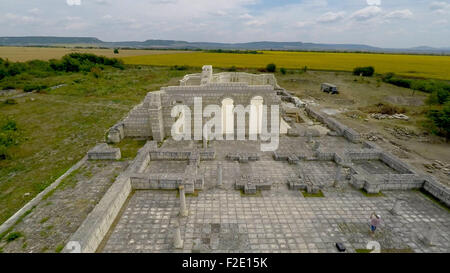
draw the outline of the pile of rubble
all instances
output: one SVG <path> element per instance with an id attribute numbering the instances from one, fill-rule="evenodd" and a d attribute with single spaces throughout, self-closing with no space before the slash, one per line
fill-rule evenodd
<path id="1" fill-rule="evenodd" d="M 438 160 L 435 160 L 433 163 L 429 164 L 424 164 L 424 165 L 427 170 L 427 172 L 432 173 L 436 170 L 440 170 L 444 172 L 446 175 L 450 175 L 450 164 L 446 164 Z"/>
<path id="2" fill-rule="evenodd" d="M 385 119 L 396 119 L 408 121 L 410 118 L 407 116 L 403 114 L 398 114 L 390 115 L 378 113 L 374 113 L 369 115 L 371 116 L 369 117 L 380 120 Z"/>

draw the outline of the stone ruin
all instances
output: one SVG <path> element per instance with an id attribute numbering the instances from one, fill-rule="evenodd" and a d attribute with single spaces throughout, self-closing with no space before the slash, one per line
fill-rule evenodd
<path id="1" fill-rule="evenodd" d="M 270 74 L 255 75 L 244 73 L 223 73 L 213 74 L 212 66 L 204 66 L 202 73 L 186 75 L 180 82 L 179 86 L 165 87 L 155 92 L 149 92 L 142 103 L 133 108 L 125 118 L 109 129 L 106 140 L 110 143 L 117 143 L 128 137 L 149 139 L 126 170 L 120 174 L 100 202 L 89 215 L 70 240 L 81 242 L 82 252 L 95 252 L 119 214 L 128 197 L 136 190 L 178 190 L 180 194 L 180 217 L 189 217 L 184 195 L 207 189 L 207 183 L 222 190 L 243 190 L 245 194 L 255 195 L 259 190 L 263 194 L 280 188 L 279 184 L 291 190 L 302 190 L 314 194 L 340 183 L 345 183 L 357 189 L 363 189 L 369 193 L 391 190 L 423 189 L 450 207 L 450 189 L 437 182 L 433 177 L 419 173 L 412 167 L 371 142 L 362 141 L 359 133 L 312 106 L 306 105 L 298 98 L 278 86 L 275 77 Z M 258 150 L 244 150 L 220 150 L 214 141 L 187 145 L 176 147 L 166 140 L 171 138 L 171 128 L 178 117 L 171 117 L 171 108 L 178 104 L 182 104 L 192 108 L 195 96 L 203 97 L 203 105 L 214 104 L 222 104 L 223 100 L 230 99 L 234 104 L 249 105 L 254 97 L 259 97 L 268 105 L 281 105 L 289 102 L 306 114 L 311 124 L 317 124 L 327 128 L 328 134 L 302 124 L 296 127 L 301 129 L 294 135 L 287 134 L 300 119 L 287 119 L 284 111 L 280 112 L 280 130 L 285 141 L 278 150 L 271 152 L 262 152 Z M 288 166 L 292 173 L 282 173 L 277 182 L 253 170 L 252 166 L 269 161 Z M 102 144 L 88 152 L 89 159 L 119 159 L 121 152 Z M 174 230 L 174 248 L 182 248 L 183 243 L 178 223 Z M 237 173 L 235 178 L 226 177 L 231 174 L 223 165 L 231 166 L 241 166 L 247 173 Z M 311 168 L 311 164 L 331 164 L 333 169 L 332 174 L 322 173 L 321 167 Z M 150 168 L 159 162 L 164 163 L 158 166 L 174 164 L 179 171 L 175 172 L 162 168 Z M 326 142 L 332 139 L 337 139 L 346 145 L 332 145 Z M 400 204 L 394 204 L 392 213 L 397 214 L 401 212 Z M 246 135 L 252 134 L 247 126 Z M 283 147 L 291 142 L 296 144 L 291 146 Z M 198 117 L 194 116 L 192 120 L 195 123 Z M 247 123 L 251 118 L 246 116 Z M 429 242 L 430 236 L 425 236 Z"/>

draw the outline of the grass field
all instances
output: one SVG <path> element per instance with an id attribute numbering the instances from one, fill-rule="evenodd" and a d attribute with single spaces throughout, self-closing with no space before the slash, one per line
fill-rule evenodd
<path id="1" fill-rule="evenodd" d="M 191 53 L 191 51 L 159 50 L 119 50 L 119 54 L 114 54 L 112 49 L 93 49 L 69 48 L 59 48 L 37 47 L 0 47 L 0 58 L 23 62 L 37 59 L 41 60 L 58 59 L 67 54 L 75 52 L 88 53 L 110 57 L 122 58 L 122 57 L 146 55 L 168 54 L 187 53 Z"/>
<path id="2" fill-rule="evenodd" d="M 351 71 L 358 66 L 374 66 L 377 73 L 382 73 L 393 72 L 400 75 L 416 77 L 450 80 L 450 56 L 405 55 L 381 54 L 335 53 L 297 52 L 288 52 L 266 51 L 262 54 L 245 54 L 217 53 L 197 52 L 189 54 L 179 54 L 175 55 L 171 54 L 149 55 L 131 56 L 122 58 L 126 64 L 135 64 L 163 66 L 186 65 L 197 67 L 207 64 L 224 68 L 235 66 L 239 68 L 263 68 L 269 63 L 275 63 L 279 68 L 300 69 L 306 66 L 310 69 L 315 70 Z"/>
<path id="3" fill-rule="evenodd" d="M 12 159 L 0 160 L 0 223 L 2 223 L 26 203 L 49 185 L 86 154 L 96 143 L 104 141 L 104 137 L 106 130 L 120 120 L 133 106 L 141 101 L 149 91 L 156 90 L 168 84 L 175 85 L 177 79 L 181 78 L 185 73 L 195 71 L 173 71 L 166 68 L 144 67 L 139 69 L 129 68 L 123 70 L 107 68 L 103 72 L 103 76 L 98 79 L 89 74 L 81 73 L 70 73 L 42 78 L 20 77 L 14 81 L 22 81 L 51 86 L 62 84 L 68 85 L 46 93 L 36 93 L 16 99 L 17 104 L 9 105 L 0 101 L 0 120 L 10 118 L 16 122 L 20 133 L 20 145 L 11 148 Z M 124 157 L 128 157 L 128 148 L 124 146 Z"/>

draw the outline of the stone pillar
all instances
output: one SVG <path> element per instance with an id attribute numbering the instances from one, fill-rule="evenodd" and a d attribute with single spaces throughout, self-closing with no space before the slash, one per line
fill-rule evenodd
<path id="1" fill-rule="evenodd" d="M 149 111 L 150 119 L 152 134 L 154 140 L 159 142 L 164 140 L 165 136 L 164 131 L 164 127 L 162 109 L 160 93 L 158 92 L 154 92 L 150 95 L 152 95 L 149 99 Z"/>
<path id="2" fill-rule="evenodd" d="M 218 186 L 221 186 L 222 184 L 222 165 L 219 161 L 217 169 L 217 182 Z"/>
<path id="3" fill-rule="evenodd" d="M 180 216 L 186 217 L 188 215 L 188 211 L 186 207 L 185 192 L 184 186 L 182 185 L 180 186 L 179 186 L 180 204 Z"/>
<path id="4" fill-rule="evenodd" d="M 181 233 L 179 221 L 177 221 L 176 226 L 174 232 L 174 248 L 177 249 L 182 249 L 183 247 L 183 240 L 181 238 Z"/>
<path id="5" fill-rule="evenodd" d="M 394 204 L 392 209 L 390 210 L 391 214 L 395 215 L 399 215 L 400 213 L 401 204 L 402 200 L 397 199 Z"/>

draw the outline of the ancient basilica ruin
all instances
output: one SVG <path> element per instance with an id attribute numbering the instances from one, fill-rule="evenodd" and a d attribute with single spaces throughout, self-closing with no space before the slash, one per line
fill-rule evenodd
<path id="1" fill-rule="evenodd" d="M 322 252 L 334 252 L 336 242 L 343 242 L 350 252 L 366 246 L 366 219 L 374 209 L 383 215 L 386 227 L 377 240 L 386 248 L 410 248 L 416 251 L 450 251 L 448 226 L 441 229 L 428 226 L 426 221 L 419 221 L 407 229 L 404 217 L 423 217 L 420 211 L 423 207 L 438 221 L 446 217 L 445 212 L 416 196 L 413 190 L 423 190 L 450 206 L 450 190 L 430 176 L 421 173 L 372 142 L 366 141 L 355 131 L 311 105 L 307 105 L 278 85 L 273 74 L 253 74 L 230 72 L 214 74 L 212 66 L 204 66 L 202 73 L 186 75 L 177 86 L 164 87 L 160 91 L 148 93 L 143 102 L 132 109 L 125 118 L 108 130 L 106 140 L 109 144 L 121 142 L 125 138 L 138 138 L 147 140 L 127 169 L 119 175 L 103 197 L 72 236 L 64 251 L 69 252 Z M 196 98 L 201 98 L 201 108 L 216 104 L 221 110 L 217 117 L 220 124 L 215 136 L 244 134 L 245 140 L 223 138 L 223 140 L 208 138 L 202 129 L 198 138 L 177 140 L 172 136 L 174 124 L 182 118 L 191 122 L 178 128 L 183 134 L 199 125 L 203 129 L 209 119 L 194 109 Z M 89 160 L 116 160 L 120 158 L 120 150 L 104 143 L 93 148 L 88 154 Z M 263 134 L 277 132 L 278 146 L 272 151 L 261 151 L 261 145 L 269 141 Z M 238 105 L 251 106 L 245 114 L 245 127 L 239 127 L 234 110 Z M 178 105 L 184 105 L 186 110 L 174 115 L 172 109 Z M 279 108 L 278 116 L 270 115 L 272 108 Z M 371 198 L 366 195 L 384 196 Z"/>

